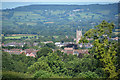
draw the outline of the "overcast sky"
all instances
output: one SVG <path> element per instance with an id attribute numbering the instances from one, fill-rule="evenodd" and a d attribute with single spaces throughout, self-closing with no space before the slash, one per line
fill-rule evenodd
<path id="1" fill-rule="evenodd" d="M 119 2 L 120 0 L 2 0 L 2 2 Z"/>

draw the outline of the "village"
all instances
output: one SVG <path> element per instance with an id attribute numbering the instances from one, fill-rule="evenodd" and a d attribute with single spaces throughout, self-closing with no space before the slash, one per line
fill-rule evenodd
<path id="1" fill-rule="evenodd" d="M 89 54 L 89 49 L 93 47 L 94 46 L 90 43 L 86 43 L 86 44 L 79 43 L 80 38 L 81 40 L 82 34 L 82 30 L 76 30 L 76 39 L 75 37 L 74 42 L 54 42 L 52 41 L 40 42 L 45 45 L 51 43 L 49 44 L 53 44 L 57 47 L 56 49 L 52 49 L 53 51 L 53 52 L 57 50 L 59 50 L 65 54 L 65 52 L 68 56 L 70 54 L 79 56 L 81 54 Z M 5 52 L 8 52 L 10 54 L 17 54 L 15 55 L 23 54 L 27 56 L 36 57 L 36 53 L 40 50 L 41 47 L 44 47 L 39 45 L 38 46 L 39 42 L 34 42 L 32 45 L 33 46 L 37 46 L 40 48 L 38 49 L 31 49 L 33 48 L 27 49 L 28 48 L 24 49 L 22 49 L 26 46 L 25 45 L 31 46 L 31 44 L 30 42 L 19 42 L 21 43 L 15 42 L 11 42 L 9 43 L 5 43 L 7 44 L 2 43 L 3 49 L 1 49 Z M 9 49 L 7 48 L 7 49 L 3 47 L 13 47 L 15 48 Z M 113 40 L 118 40 L 117 36 L 116 38 L 110 38 Z M 89 38 L 88 38 L 87 40 L 94 40 Z M 20 49 L 17 47 L 21 47 Z"/>

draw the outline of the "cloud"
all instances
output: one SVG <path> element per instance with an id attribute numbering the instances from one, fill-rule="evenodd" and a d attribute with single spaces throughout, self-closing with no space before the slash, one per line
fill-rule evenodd
<path id="1" fill-rule="evenodd" d="M 119 0 L 84 0 L 86 1 L 82 0 L 2 0 L 2 2 L 119 2 Z"/>

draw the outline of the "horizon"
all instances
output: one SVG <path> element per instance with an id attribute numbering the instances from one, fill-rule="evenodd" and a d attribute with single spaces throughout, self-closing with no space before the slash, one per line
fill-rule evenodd
<path id="1" fill-rule="evenodd" d="M 54 5 L 85 5 L 98 4 L 113 4 L 118 2 L 2 2 L 2 4 L 0 8 L 2 10 L 7 9 L 11 9 L 24 6 L 37 5 L 49 5 L 47 4 Z"/>

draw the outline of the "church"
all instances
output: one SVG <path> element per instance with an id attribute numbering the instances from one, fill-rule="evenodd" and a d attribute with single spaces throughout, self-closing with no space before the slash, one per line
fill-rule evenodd
<path id="1" fill-rule="evenodd" d="M 78 44 L 80 39 L 81 39 L 82 35 L 82 30 L 76 30 L 76 44 Z"/>

